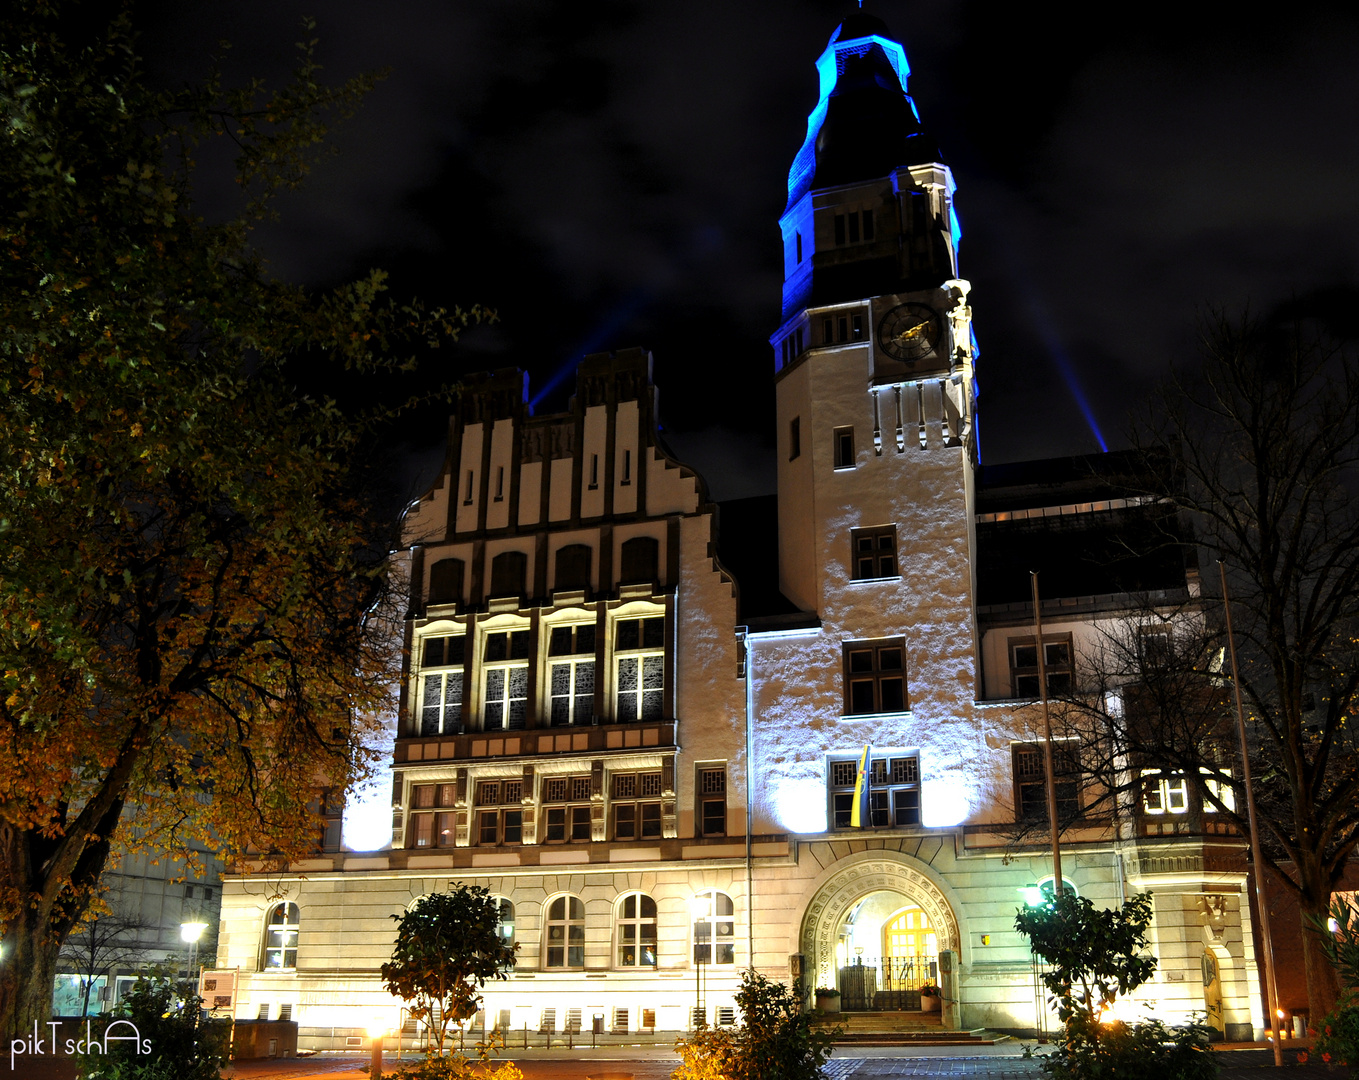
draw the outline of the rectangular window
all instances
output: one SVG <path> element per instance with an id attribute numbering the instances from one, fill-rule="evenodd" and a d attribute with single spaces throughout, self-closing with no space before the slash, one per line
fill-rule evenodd
<path id="1" fill-rule="evenodd" d="M 866 242 L 874 240 L 875 230 L 873 211 L 865 209 L 862 213 L 862 228 L 863 238 Z"/>
<path id="2" fill-rule="evenodd" d="M 1059 635 L 1044 635 L 1044 660 L 1047 678 L 1047 691 L 1049 696 L 1059 696 L 1071 692 L 1073 681 L 1073 655 L 1071 634 Z M 1039 698 L 1038 652 L 1034 638 L 1009 639 L 1012 695 L 1017 698 Z"/>
<path id="3" fill-rule="evenodd" d="M 842 315 L 837 318 L 837 337 L 838 341 L 843 342 L 847 341 L 849 337 L 849 333 L 848 329 L 849 321 L 847 315 Z"/>
<path id="4" fill-rule="evenodd" d="M 852 339 L 857 341 L 863 339 L 863 314 L 854 314 L 852 317 Z"/>
<path id="5" fill-rule="evenodd" d="M 848 243 L 858 243 L 860 240 L 860 216 L 858 212 L 852 212 L 846 215 L 848 230 Z"/>
<path id="6" fill-rule="evenodd" d="M 1187 779 L 1183 776 L 1172 776 L 1158 775 L 1157 770 L 1143 770 L 1143 812 L 1150 815 L 1182 815 L 1188 812 L 1189 803 Z"/>
<path id="7" fill-rule="evenodd" d="M 796 352 L 799 356 L 803 352 L 805 347 L 804 338 L 804 328 L 800 326 L 795 330 Z"/>
<path id="8" fill-rule="evenodd" d="M 622 474 L 621 485 L 626 486 L 631 485 L 631 450 L 626 448 L 623 452 Z"/>
<path id="9" fill-rule="evenodd" d="M 504 466 L 498 466 L 497 471 L 496 488 L 494 497 L 494 501 L 499 502 L 504 500 Z"/>
<path id="10" fill-rule="evenodd" d="M 417 848 L 429 847 L 433 845 L 434 831 L 434 821 L 435 815 L 431 813 L 417 813 L 411 815 L 411 821 L 413 841 L 409 846 Z"/>
<path id="11" fill-rule="evenodd" d="M 549 843 L 564 843 L 570 841 L 588 841 L 592 838 L 591 827 L 591 778 L 587 775 L 571 777 L 550 777 L 544 779 L 542 787 L 542 802 L 546 804 L 544 813 L 546 825 L 544 840 Z"/>
<path id="12" fill-rule="evenodd" d="M 699 770 L 697 779 L 698 801 L 698 831 L 700 836 L 726 836 L 726 768 L 705 768 Z"/>
<path id="13" fill-rule="evenodd" d="M 483 680 L 484 685 L 483 708 L 483 728 L 488 731 L 523 729 L 526 724 L 529 672 L 529 630 L 488 633 L 485 638 Z"/>
<path id="14" fill-rule="evenodd" d="M 448 734 L 458 734 L 462 732 L 461 717 L 464 682 L 464 671 L 458 670 L 446 672 L 422 675 L 420 719 L 420 736 L 427 737 Z"/>
<path id="15" fill-rule="evenodd" d="M 852 579 L 865 580 L 896 577 L 899 573 L 896 558 L 896 535 L 895 524 L 872 528 L 851 530 L 852 558 Z"/>
<path id="16" fill-rule="evenodd" d="M 834 237 L 836 246 L 843 246 L 846 242 L 846 216 L 843 214 L 838 214 L 834 216 Z"/>
<path id="17" fill-rule="evenodd" d="M 471 505 L 473 501 L 474 481 L 474 474 L 472 470 L 467 470 L 466 474 L 465 489 L 464 505 Z"/>
<path id="18" fill-rule="evenodd" d="M 825 317 L 822 322 L 822 343 L 828 345 L 834 343 L 834 323 L 832 317 Z"/>
<path id="19" fill-rule="evenodd" d="M 661 809 L 662 774 L 656 773 L 616 774 L 612 776 L 612 808 L 614 823 L 614 838 L 619 840 L 656 839 L 662 836 Z"/>
<path id="20" fill-rule="evenodd" d="M 789 460 L 796 460 L 800 455 L 801 450 L 800 443 L 800 417 L 794 417 L 789 424 Z"/>
<path id="21" fill-rule="evenodd" d="M 855 459 L 853 427 L 840 427 L 833 430 L 834 469 L 847 469 L 855 467 Z"/>
<path id="22" fill-rule="evenodd" d="M 620 722 L 651 721 L 663 719 L 664 691 L 664 616 L 618 620 L 615 625 L 616 679 L 616 702 L 615 719 Z"/>
<path id="23" fill-rule="evenodd" d="M 875 758 L 871 761 L 868 777 L 869 824 L 874 827 L 910 827 L 920 825 L 920 777 L 918 755 L 905 755 L 893 757 Z M 858 764 L 857 758 L 829 762 L 830 773 L 829 782 L 832 826 L 836 829 L 850 829 Z"/>
<path id="24" fill-rule="evenodd" d="M 801 234 L 799 232 L 795 234 L 796 257 L 796 261 L 799 265 L 803 260 L 803 243 Z"/>
<path id="25" fill-rule="evenodd" d="M 907 710 L 906 677 L 904 662 L 904 639 L 895 638 L 878 641 L 847 643 L 844 647 L 846 687 L 846 714 L 851 715 L 903 712 Z"/>
<path id="26" fill-rule="evenodd" d="M 1044 750 L 1041 744 L 1017 744 L 1012 747 L 1016 814 L 1016 820 L 1022 822 L 1045 823 L 1048 819 Z M 1052 748 L 1055 773 L 1055 790 L 1059 822 L 1067 823 L 1080 815 L 1080 774 L 1077 743 L 1064 740 L 1054 743 Z"/>
<path id="27" fill-rule="evenodd" d="M 549 681 L 551 725 L 591 724 L 594 714 L 595 662 L 594 658 L 596 633 L 594 624 L 552 628 L 549 643 L 549 656 L 555 659 L 549 666 Z"/>

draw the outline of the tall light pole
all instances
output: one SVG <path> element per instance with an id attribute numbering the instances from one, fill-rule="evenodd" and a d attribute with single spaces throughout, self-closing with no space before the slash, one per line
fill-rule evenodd
<path id="1" fill-rule="evenodd" d="M 203 934 L 208 928 L 208 923 L 195 921 L 181 923 L 181 940 L 189 945 L 188 973 L 191 980 L 196 980 L 194 968 L 196 963 L 198 946 Z"/>
<path id="2" fill-rule="evenodd" d="M 381 1080 L 382 1072 L 383 1040 L 388 1028 L 386 1016 L 375 1016 L 370 1020 L 367 1031 L 370 1037 L 371 1046 L 370 1077 L 374 1080 Z"/>
<path id="3" fill-rule="evenodd" d="M 1272 1012 L 1266 1017 L 1274 1032 L 1273 1045 L 1274 1065 L 1282 1068 L 1281 1032 L 1282 1012 L 1278 1005 L 1277 985 L 1269 918 L 1269 904 L 1265 888 L 1264 874 L 1265 870 L 1260 842 L 1240 687 L 1238 666 L 1227 581 L 1224 561 L 1218 560 L 1235 700 L 1238 732 L 1243 768 L 1242 777 L 1246 800 L 1258 910 L 1266 973 L 1266 1006 Z"/>
<path id="4" fill-rule="evenodd" d="M 1045 786 L 1049 822 L 1050 826 L 1054 881 L 1053 896 L 1055 901 L 1061 898 L 1063 890 L 1058 814 L 1056 797 L 1051 725 L 1046 674 L 1046 661 L 1042 630 L 1041 610 L 1037 571 L 1031 571 L 1031 587 L 1037 648 L 1038 675 L 1044 734 L 1044 759 L 1046 782 Z"/>

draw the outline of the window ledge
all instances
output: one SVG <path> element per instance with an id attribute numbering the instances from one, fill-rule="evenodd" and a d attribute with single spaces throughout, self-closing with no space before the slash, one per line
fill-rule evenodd
<path id="1" fill-rule="evenodd" d="M 850 714 L 842 714 L 840 720 L 847 721 L 881 720 L 890 718 L 912 719 L 912 713 L 909 709 L 905 711 L 878 713 Z"/>
<path id="2" fill-rule="evenodd" d="M 882 577 L 862 578 L 851 578 L 849 585 L 866 584 L 874 584 L 888 582 L 899 582 L 903 580 L 902 575 L 899 574 Z"/>
<path id="3" fill-rule="evenodd" d="M 844 472 L 845 473 L 857 470 L 857 463 L 853 465 L 839 466 L 834 467 L 833 472 L 840 473 Z"/>

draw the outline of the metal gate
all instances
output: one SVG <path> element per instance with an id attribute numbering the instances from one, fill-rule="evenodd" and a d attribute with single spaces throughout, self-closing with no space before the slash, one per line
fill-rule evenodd
<path id="1" fill-rule="evenodd" d="M 906 957 L 866 958 L 856 957 L 855 962 L 839 969 L 840 1004 L 843 1011 L 887 1011 L 920 1010 L 920 988 L 927 984 L 937 985 L 938 965 L 936 960 Z"/>

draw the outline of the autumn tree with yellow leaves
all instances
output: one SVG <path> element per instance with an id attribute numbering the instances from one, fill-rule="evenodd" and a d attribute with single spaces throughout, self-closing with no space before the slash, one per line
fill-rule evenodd
<path id="1" fill-rule="evenodd" d="M 387 706 L 394 661 L 372 623 L 381 617 L 387 571 L 381 523 L 354 493 L 355 460 L 381 419 L 297 390 L 299 363 L 383 378 L 409 366 L 408 353 L 452 340 L 476 313 L 434 311 L 387 301 L 380 274 L 318 296 L 269 276 L 251 239 L 277 193 L 299 185 L 333 115 L 352 110 L 370 79 L 330 89 L 320 84 L 313 42 L 303 42 L 288 86 L 227 89 L 215 73 L 198 86 L 168 92 L 147 83 L 125 13 L 76 45 L 65 32 L 80 19 L 60 4 L 21 0 L 0 20 L 0 679 L 0 1035 L 21 1033 L 47 1018 L 55 957 L 94 897 L 130 806 L 143 842 L 182 858 L 195 838 L 227 852 L 262 851 L 280 863 L 307 851 L 317 832 L 308 807 L 318 777 L 344 788 L 371 769 L 364 730 Z M 241 195 L 238 214 L 222 222 L 197 216 L 191 195 L 195 157 L 213 140 L 232 145 Z"/>

